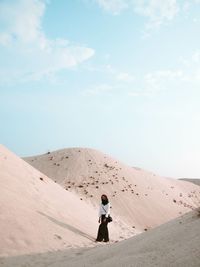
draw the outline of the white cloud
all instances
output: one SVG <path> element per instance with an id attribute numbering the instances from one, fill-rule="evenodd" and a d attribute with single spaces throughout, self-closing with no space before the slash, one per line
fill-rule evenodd
<path id="1" fill-rule="evenodd" d="M 111 93 L 114 89 L 118 89 L 117 88 L 115 85 L 105 84 L 100 84 L 98 85 L 97 85 L 90 89 L 85 90 L 84 93 L 84 94 L 89 95 L 96 95 L 103 94 L 107 93 L 105 94 Z"/>
<path id="2" fill-rule="evenodd" d="M 119 14 L 121 11 L 127 8 L 128 8 L 128 2 L 130 1 L 124 0 L 96 0 L 96 1 L 100 7 L 109 12 L 110 12 L 115 15 Z"/>
<path id="3" fill-rule="evenodd" d="M 167 80 L 171 80 L 177 78 L 182 77 L 182 71 L 180 70 L 173 70 L 175 71 L 169 70 L 160 70 L 158 71 L 154 71 L 156 72 L 149 73 L 145 75 L 145 80 L 148 82 L 153 82 L 160 81 L 164 79 Z"/>
<path id="4" fill-rule="evenodd" d="M 158 26 L 164 22 L 164 21 L 168 21 L 173 19 L 177 14 L 180 8 L 178 3 L 177 0 L 164 0 L 166 1 L 160 0 L 95 0 L 101 8 L 115 15 L 120 13 L 124 10 L 129 8 L 133 10 L 136 14 L 147 17 L 149 20 L 148 27 L 153 27 Z M 185 7 L 190 5 L 185 3 Z"/>
<path id="5" fill-rule="evenodd" d="M 195 51 L 192 56 L 192 61 L 196 63 L 199 63 L 200 61 L 200 51 L 198 50 L 199 51 Z"/>
<path id="6" fill-rule="evenodd" d="M 183 12 L 187 13 L 192 6 L 192 5 L 199 4 L 200 2 L 199 0 L 184 0 L 180 1 L 176 0 L 93 0 L 102 8 L 108 12 L 115 15 L 118 14 L 127 9 L 131 9 L 134 13 L 147 18 L 147 22 L 146 26 L 147 30 L 160 27 L 163 24 L 171 21 L 177 16 L 179 12 Z"/>
<path id="7" fill-rule="evenodd" d="M 122 72 L 117 75 L 117 80 L 125 82 L 131 82 L 136 78 L 134 76 L 126 72 Z"/>
<path id="8" fill-rule="evenodd" d="M 143 89 L 135 91 L 130 91 L 128 94 L 128 96 L 133 97 L 150 97 L 153 95 L 148 91 L 146 91 Z"/>
<path id="9" fill-rule="evenodd" d="M 171 88 L 175 83 L 180 81 L 183 77 L 183 73 L 182 70 L 158 70 L 160 71 L 155 71 L 144 75 L 144 79 L 145 87 L 147 91 L 156 92 L 163 90 L 165 90 Z"/>
<path id="10" fill-rule="evenodd" d="M 11 51 L 18 59 L 20 63 L 17 67 L 16 74 L 20 69 L 21 73 L 21 78 L 24 77 L 32 79 L 34 77 L 41 77 L 49 73 L 59 71 L 59 70 L 75 66 L 88 59 L 94 55 L 94 50 L 80 45 L 71 44 L 67 39 L 48 39 L 42 29 L 41 22 L 45 12 L 46 2 L 39 0 L 18 0 L 16 1 L 0 1 L 0 23 L 5 27 L 0 32 L 0 43 L 7 51 Z"/>
<path id="11" fill-rule="evenodd" d="M 94 86 L 94 87 L 84 91 L 84 94 L 89 95 L 105 95 L 109 96 L 114 95 L 119 95 L 123 94 L 127 95 L 131 97 L 146 97 L 151 98 L 164 91 L 169 91 L 173 92 L 175 90 L 184 90 L 182 89 L 191 90 L 195 90 L 199 88 L 200 84 L 200 66 L 195 68 L 189 72 L 188 67 L 185 69 L 176 69 L 160 70 L 149 72 L 138 77 L 134 80 L 134 84 L 126 83 L 120 84 L 115 80 L 109 84 L 102 84 Z"/>
<path id="12" fill-rule="evenodd" d="M 4 33 L 0 33 L 0 45 L 6 46 L 11 44 L 12 38 L 10 34 Z"/>
<path id="13" fill-rule="evenodd" d="M 164 0 L 166 1 L 160 0 L 133 0 L 135 12 L 141 15 L 149 18 L 148 28 L 156 27 L 160 26 L 164 21 L 169 21 L 173 19 L 177 14 L 179 11 L 179 6 L 176 0 Z"/>

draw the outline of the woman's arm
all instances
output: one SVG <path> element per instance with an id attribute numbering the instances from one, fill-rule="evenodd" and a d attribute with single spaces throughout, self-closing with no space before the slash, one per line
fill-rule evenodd
<path id="1" fill-rule="evenodd" d="M 98 217 L 99 216 L 98 222 L 100 223 L 101 219 L 101 204 L 99 207 Z"/>
<path id="2" fill-rule="evenodd" d="M 105 217 L 107 218 L 110 213 L 110 203 L 108 203 L 107 209 Z"/>
<path id="3" fill-rule="evenodd" d="M 101 216 L 101 205 L 99 206 L 99 210 L 98 215 L 100 219 Z"/>

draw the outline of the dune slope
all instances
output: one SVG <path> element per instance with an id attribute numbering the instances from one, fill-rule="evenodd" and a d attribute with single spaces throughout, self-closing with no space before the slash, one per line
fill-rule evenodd
<path id="1" fill-rule="evenodd" d="M 184 178 L 182 178 L 179 180 L 187 181 L 195 184 L 199 186 L 200 186 L 200 179 Z"/>
<path id="2" fill-rule="evenodd" d="M 38 266 L 65 267 L 63 266 L 76 267 L 81 267 L 85 266 L 90 267 L 102 267 L 100 266 L 109 267 L 120 267 L 124 266 L 129 267 L 137 267 L 142 266 L 149 267 L 153 267 L 157 266 L 162 267 L 200 267 L 200 237 L 199 233 L 200 225 L 200 215 L 193 211 L 182 216 L 142 234 L 138 235 L 127 240 L 122 241 L 116 244 L 108 245 L 92 248 L 71 250 L 52 253 L 46 253 L 37 255 L 16 257 L 4 259 L 0 259 L 0 263 L 5 267 L 9 267 L 13 266 L 18 267 L 24 266 L 31 267 Z"/>
<path id="3" fill-rule="evenodd" d="M 91 244 L 96 236 L 96 232 L 97 224 L 93 223 L 97 221 L 97 211 L 91 205 L 80 200 L 78 196 L 71 192 L 66 191 L 59 185 L 54 182 L 49 178 L 31 166 L 1 145 L 0 148 L 0 237 L 0 255 L 5 256 L 57 250 L 75 246 L 83 246 Z M 90 216 L 85 216 L 86 209 Z"/>
<path id="4" fill-rule="evenodd" d="M 107 155 L 93 149 L 83 148 L 70 148 L 47 153 L 47 154 L 25 158 L 31 165 L 43 172 L 70 192 L 74 192 L 89 203 L 98 206 L 100 195 L 105 192 L 108 195 L 112 205 L 112 213 L 116 223 L 121 223 L 122 221 L 127 224 L 128 228 L 132 229 L 132 233 L 136 234 L 152 228 L 183 214 L 191 209 L 191 207 L 196 207 L 199 205 L 200 193 L 200 189 L 198 186 L 188 182 L 162 177 L 138 168 L 130 167 Z"/>

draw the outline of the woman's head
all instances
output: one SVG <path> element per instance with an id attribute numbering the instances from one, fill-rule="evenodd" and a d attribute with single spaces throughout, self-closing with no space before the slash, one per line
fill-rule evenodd
<path id="1" fill-rule="evenodd" d="M 109 201 L 107 195 L 103 194 L 101 197 L 102 204 L 104 205 L 108 204 Z"/>

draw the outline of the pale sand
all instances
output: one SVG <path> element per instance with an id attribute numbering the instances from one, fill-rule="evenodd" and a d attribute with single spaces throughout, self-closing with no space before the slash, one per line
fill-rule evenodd
<path id="1" fill-rule="evenodd" d="M 190 212 L 182 216 L 149 231 L 131 238 L 112 245 L 105 245 L 93 248 L 89 248 L 63 251 L 52 252 L 27 256 L 12 257 L 4 259 L 0 259 L 0 266 L 7 267 L 26 267 L 44 267 L 48 266 L 55 267 L 105 267 L 153 267 L 157 266 L 162 267 L 200 267 L 200 216 L 195 212 Z"/>
<path id="2" fill-rule="evenodd" d="M 99 201 L 101 193 L 106 193 L 111 201 L 112 207 L 112 213 L 118 224 L 126 223 L 129 230 L 133 234 L 141 233 L 146 229 L 150 229 L 181 215 L 190 210 L 188 206 L 198 207 L 200 202 L 200 187 L 188 182 L 159 176 L 139 168 L 130 167 L 107 155 L 93 149 L 83 148 L 69 148 L 60 150 L 43 155 L 25 158 L 25 160 L 71 192 L 78 194 L 84 200 L 96 207 L 99 205 Z M 122 236 L 124 238 L 126 226 L 122 226 L 123 231 Z M 187 203 L 186 208 L 182 203 Z"/>
<path id="3" fill-rule="evenodd" d="M 0 256 L 6 256 L 40 252 L 52 250 L 62 249 L 74 246 L 78 246 L 93 245 L 97 229 L 97 212 L 92 206 L 82 201 L 74 194 L 66 191 L 60 186 L 9 151 L 4 147 L 0 145 Z M 90 216 L 85 216 L 86 209 Z"/>
<path id="4" fill-rule="evenodd" d="M 111 240 L 111 244 L 157 226 L 189 210 L 188 205 L 199 206 L 200 187 L 191 183 L 160 177 L 140 169 L 129 167 L 97 151 L 88 149 L 73 149 L 65 150 L 54 153 L 55 158 L 50 159 L 52 153 L 40 157 L 44 157 L 44 163 L 39 157 L 34 159 L 49 170 L 54 171 L 53 181 L 18 157 L 3 146 L 0 146 L 0 253 L 0 257 L 9 257 L 27 254 L 53 255 L 54 251 L 69 249 L 73 247 L 87 247 L 89 260 L 91 251 L 89 247 L 98 245 L 94 241 L 98 227 L 97 218 L 100 194 L 107 193 L 113 206 L 112 213 L 114 220 L 109 226 Z M 77 255 L 70 252 L 65 252 L 68 261 L 71 256 Z M 96 264 L 102 264 L 101 258 L 97 255 Z M 125 254 L 129 251 L 129 247 L 121 248 Z M 119 243 L 113 245 L 114 250 L 110 255 L 118 248 Z M 52 169 L 47 165 L 46 161 L 52 162 Z M 187 203 L 186 208 L 178 202 Z M 30 266 L 23 263 L 17 266 Z M 97 248 L 100 254 L 103 248 Z M 71 155 L 71 163 L 67 161 Z M 40 266 L 47 266 L 45 262 Z M 36 262 L 30 263 L 39 266 Z M 51 250 L 50 254 L 44 253 Z M 65 189 L 68 185 L 72 187 Z M 132 241 L 127 240 L 127 244 Z M 67 155 L 68 151 L 72 154 Z"/>
<path id="5" fill-rule="evenodd" d="M 76 194 L 65 190 L 59 185 L 8 150 L 4 146 L 0 145 L 0 238 L 0 256 L 7 256 L 48 251 L 52 251 L 74 247 L 87 246 L 94 246 L 98 228 L 98 211 L 97 207 L 92 206 L 91 203 L 81 200 Z M 109 227 L 111 239 L 111 243 L 133 235 L 131 231 L 124 222 L 118 222 L 116 218 L 114 223 Z"/>

